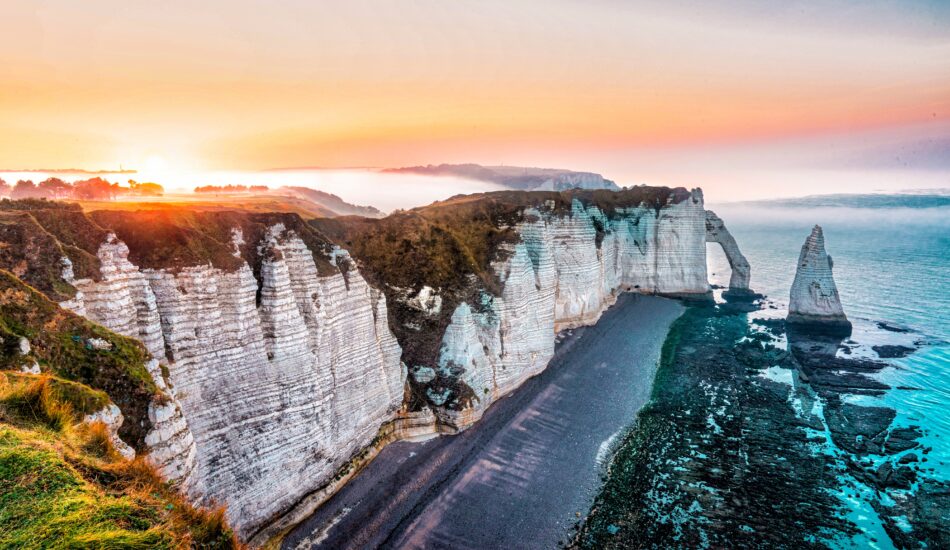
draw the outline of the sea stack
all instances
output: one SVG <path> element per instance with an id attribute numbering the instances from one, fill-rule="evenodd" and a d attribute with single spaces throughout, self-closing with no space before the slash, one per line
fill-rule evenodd
<path id="1" fill-rule="evenodd" d="M 852 327 L 843 310 L 837 288 L 833 276 L 833 262 L 831 256 L 826 253 L 822 228 L 816 225 L 802 247 L 793 284 L 791 288 L 787 322 L 793 327 L 798 329 L 837 335 L 850 335 Z"/>

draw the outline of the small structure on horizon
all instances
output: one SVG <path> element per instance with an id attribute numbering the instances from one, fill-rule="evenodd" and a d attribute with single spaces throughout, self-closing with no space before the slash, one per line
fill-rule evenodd
<path id="1" fill-rule="evenodd" d="M 826 253 L 822 227 L 816 225 L 802 247 L 793 284 L 791 288 L 787 322 L 791 327 L 814 332 L 838 335 L 850 335 L 852 327 L 844 312 L 833 276 L 833 259 Z"/>

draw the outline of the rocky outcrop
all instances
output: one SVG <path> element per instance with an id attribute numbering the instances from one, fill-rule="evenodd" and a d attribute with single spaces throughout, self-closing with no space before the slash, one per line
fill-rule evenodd
<path id="1" fill-rule="evenodd" d="M 826 253 L 822 228 L 816 225 L 802 247 L 798 262 L 794 281 L 791 288 L 787 321 L 791 327 L 805 330 L 841 334 L 851 334 L 851 325 L 844 312 L 833 276 L 833 262 L 831 256 Z"/>
<path id="2" fill-rule="evenodd" d="M 243 539 L 300 501 L 308 493 L 327 483 L 344 463 L 373 440 L 382 424 L 392 419 L 402 403 L 405 376 L 398 344 L 388 329 L 385 297 L 367 284 L 356 270 L 320 277 L 312 253 L 300 238 L 279 224 L 272 226 L 259 246 L 263 259 L 258 282 L 247 263 L 233 272 L 202 265 L 174 270 L 140 269 L 129 261 L 127 246 L 112 234 L 99 249 L 102 279 L 73 281 L 83 294 L 67 305 L 115 331 L 141 339 L 157 360 L 150 369 L 157 384 L 167 392 L 148 407 L 153 429 L 146 438 L 150 459 L 196 502 L 226 504 L 228 517 Z"/>
<path id="3" fill-rule="evenodd" d="M 706 242 L 718 243 L 722 248 L 726 256 L 731 269 L 730 283 L 728 291 L 729 295 L 737 297 L 754 295 L 749 288 L 751 273 L 751 267 L 747 260 L 741 252 L 734 238 L 725 226 L 723 220 L 712 211 L 706 210 Z"/>
<path id="4" fill-rule="evenodd" d="M 118 432 L 124 421 L 124 417 L 118 407 L 114 403 L 110 403 L 98 411 L 92 413 L 85 416 L 83 421 L 88 424 L 99 422 L 103 423 L 106 427 L 111 442 L 115 450 L 121 455 L 127 459 L 131 459 L 135 457 L 135 451 L 119 437 Z"/>

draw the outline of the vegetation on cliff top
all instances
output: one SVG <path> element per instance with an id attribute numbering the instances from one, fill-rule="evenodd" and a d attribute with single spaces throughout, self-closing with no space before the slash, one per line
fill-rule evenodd
<path id="1" fill-rule="evenodd" d="M 268 227 L 281 224 L 288 230 L 292 230 L 306 243 L 321 274 L 337 273 L 327 258 L 333 245 L 298 215 L 291 213 L 254 213 L 234 211 L 210 211 L 176 208 L 155 208 L 135 211 L 104 210 L 91 212 L 89 216 L 97 223 L 114 231 L 130 250 L 130 261 L 141 268 L 174 269 L 207 264 L 228 271 L 237 270 L 245 260 L 258 277 L 263 254 L 273 252 L 259 249 Z M 233 255 L 232 232 L 235 228 L 241 230 L 243 243 L 240 247 L 241 259 Z"/>
<path id="2" fill-rule="evenodd" d="M 311 250 L 320 274 L 338 273 L 327 257 L 333 245 L 294 212 L 254 212 L 154 204 L 125 204 L 120 208 L 85 212 L 80 205 L 39 199 L 0 201 L 0 269 L 6 269 L 53 300 L 62 301 L 74 297 L 76 289 L 63 279 L 63 257 L 69 258 L 76 279 L 90 278 L 96 280 L 100 277 L 98 250 L 111 230 L 129 247 L 131 261 L 141 268 L 174 269 L 209 264 L 227 271 L 238 269 L 245 260 L 259 276 L 262 254 L 273 252 L 258 249 L 267 227 L 280 223 L 300 236 Z M 240 248 L 241 258 L 233 256 L 232 231 L 236 228 L 242 230 L 244 243 Z"/>
<path id="3" fill-rule="evenodd" d="M 123 458 L 113 448 L 107 427 L 100 422 L 89 424 L 82 423 L 83 416 L 109 400 L 105 395 L 80 384 L 52 377 L 0 372 L 0 547 L 9 548 L 233 548 L 238 544 L 225 522 L 222 510 L 205 511 L 194 508 L 141 458 L 130 461 Z"/>
<path id="4" fill-rule="evenodd" d="M 62 257 L 67 257 L 71 261 L 74 274 L 77 278 L 95 278 L 99 276 L 99 264 L 96 253 L 107 232 L 89 219 L 78 206 L 60 202 L 34 199 L 14 201 L 3 199 L 0 203 L 0 268 L 6 269 L 55 300 L 59 301 L 71 298 L 75 293 L 75 288 L 62 279 L 63 269 Z"/>

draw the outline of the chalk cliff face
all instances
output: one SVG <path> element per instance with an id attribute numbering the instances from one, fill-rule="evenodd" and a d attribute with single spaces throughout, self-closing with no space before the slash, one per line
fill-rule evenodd
<path id="1" fill-rule="evenodd" d="M 802 247 L 790 295 L 788 323 L 801 327 L 825 331 L 851 333 L 851 325 L 844 313 L 837 288 L 832 274 L 833 264 L 831 256 L 826 253 L 822 228 L 816 225 Z"/>
<path id="2" fill-rule="evenodd" d="M 112 213 L 93 218 L 116 228 L 98 247 L 98 277 L 77 279 L 65 261 L 62 276 L 79 291 L 63 305 L 120 333 L 141 339 L 153 357 L 147 368 L 166 395 L 155 399 L 148 411 L 152 427 L 145 439 L 150 459 L 196 502 L 226 504 L 229 519 L 241 538 L 260 541 L 265 527 L 319 501 L 312 497 L 337 479 L 342 467 L 372 442 L 384 425 L 386 437 L 458 431 L 477 421 L 489 405 L 544 369 L 553 354 L 557 331 L 595 322 L 622 290 L 673 295 L 708 295 L 705 248 L 714 214 L 705 212 L 701 190 L 645 188 L 614 193 L 609 191 L 486 195 L 438 214 L 465 225 L 446 249 L 469 263 L 479 249 L 488 258 L 486 274 L 455 267 L 417 277 L 416 270 L 447 261 L 406 240 L 416 228 L 381 239 L 403 279 L 391 281 L 365 243 L 370 237 L 361 231 L 387 220 L 332 220 L 296 225 L 233 213 L 190 218 L 175 226 L 159 213 L 149 219 L 161 237 L 137 231 L 142 224 Z M 715 236 L 737 259 L 742 256 L 719 220 Z M 354 256 L 329 244 L 322 232 L 333 229 L 338 242 L 354 247 Z M 433 218 L 423 241 L 453 228 Z M 740 270 L 735 287 L 748 287 L 748 265 L 737 261 Z M 158 255 L 154 249 L 172 241 L 188 243 Z M 443 271 L 454 288 L 430 277 Z M 194 234 L 193 227 L 209 224 L 204 234 Z M 427 337 L 433 344 L 416 345 Z"/>
<path id="3" fill-rule="evenodd" d="M 666 294 L 704 294 L 709 291 L 706 272 L 706 219 L 701 192 L 695 189 L 684 201 L 657 209 L 647 205 L 619 208 L 608 214 L 596 206 L 574 199 L 569 213 L 556 212 L 549 205 L 525 210 L 525 220 L 515 227 L 520 241 L 504 246 L 500 255 L 506 259 L 491 264 L 504 289 L 496 297 L 483 291 L 473 303 L 463 302 L 455 308 L 443 337 L 435 370 L 426 365 L 410 364 L 413 381 L 423 388 L 443 432 L 462 429 L 476 421 L 490 404 L 544 369 L 554 352 L 554 335 L 560 330 L 595 323 L 606 308 L 613 304 L 621 290 Z"/>
<path id="4" fill-rule="evenodd" d="M 388 329 L 385 297 L 368 286 L 356 269 L 320 277 L 309 249 L 293 232 L 275 224 L 259 244 L 263 258 L 259 285 L 247 263 L 231 272 L 204 265 L 174 270 L 139 269 L 128 260 L 129 248 L 112 234 L 99 250 L 102 279 L 73 281 L 82 294 L 65 304 L 113 330 L 140 338 L 163 367 L 152 364 L 153 376 L 173 397 L 152 404 L 148 413 L 154 427 L 146 439 L 152 460 L 198 502 L 225 504 L 235 529 L 245 538 L 331 478 L 344 462 L 372 441 L 382 423 L 392 418 L 402 401 L 405 378 L 397 342 Z"/>

